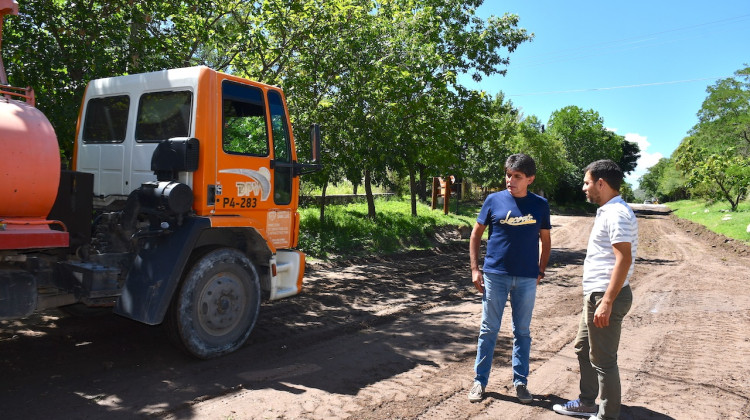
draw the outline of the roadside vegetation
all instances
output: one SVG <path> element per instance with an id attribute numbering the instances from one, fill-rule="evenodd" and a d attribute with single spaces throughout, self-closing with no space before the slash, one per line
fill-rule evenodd
<path id="1" fill-rule="evenodd" d="M 712 231 L 737 240 L 750 244 L 750 202 L 746 201 L 739 204 L 736 210 L 732 211 L 731 206 L 725 202 L 719 201 L 710 203 L 703 200 L 694 199 L 670 202 L 666 204 L 673 211 L 676 216 L 702 225 Z"/>
<path id="2" fill-rule="evenodd" d="M 331 260 L 355 256 L 364 256 L 384 254 L 411 249 L 424 249 L 434 246 L 435 234 L 442 229 L 453 231 L 455 235 L 459 226 L 473 227 L 480 205 L 464 203 L 459 204 L 459 213 L 444 214 L 442 208 L 431 210 L 428 204 L 418 203 L 418 217 L 411 216 L 411 202 L 401 199 L 375 199 L 379 215 L 374 219 L 368 218 L 368 208 L 365 202 L 340 205 L 327 205 L 325 222 L 320 222 L 318 205 L 300 209 L 301 220 L 299 248 L 313 258 Z"/>
<path id="3" fill-rule="evenodd" d="M 703 225 L 710 230 L 728 237 L 750 243 L 750 203 L 747 198 L 750 187 L 750 66 L 736 71 L 734 77 L 720 79 L 706 89 L 707 96 L 697 114 L 698 121 L 671 156 L 663 158 L 640 178 L 640 189 L 637 196 L 648 199 L 655 199 L 673 209 L 677 216 Z"/>
<path id="4" fill-rule="evenodd" d="M 640 186 L 646 198 L 655 198 L 664 203 L 687 199 L 701 201 L 709 208 L 721 203 L 733 212 L 738 212 L 746 200 L 750 184 L 750 67 L 746 67 L 735 72 L 735 76 L 721 79 L 706 89 L 707 96 L 697 113 L 698 123 L 691 129 L 671 156 L 662 159 L 640 178 Z"/>

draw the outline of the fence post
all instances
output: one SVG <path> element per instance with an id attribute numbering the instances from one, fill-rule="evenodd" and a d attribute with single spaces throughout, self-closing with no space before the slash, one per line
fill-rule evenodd
<path id="1" fill-rule="evenodd" d="M 432 188 L 432 193 L 431 210 L 435 210 L 437 205 L 437 201 L 440 185 L 439 178 L 437 177 L 433 177 Z"/>

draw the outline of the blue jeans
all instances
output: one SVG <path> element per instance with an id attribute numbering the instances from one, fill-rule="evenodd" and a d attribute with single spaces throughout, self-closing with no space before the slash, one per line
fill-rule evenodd
<path id="1" fill-rule="evenodd" d="M 521 384 L 526 385 L 529 371 L 529 358 L 531 342 L 530 329 L 530 324 L 535 301 L 537 278 L 519 277 L 489 273 L 484 273 L 484 292 L 482 302 L 482 318 L 479 335 L 477 355 L 475 363 L 475 381 L 480 382 L 484 388 L 487 384 L 492 365 L 492 360 L 506 302 L 510 294 L 512 316 L 513 346 L 512 358 L 513 378 L 514 385 Z"/>

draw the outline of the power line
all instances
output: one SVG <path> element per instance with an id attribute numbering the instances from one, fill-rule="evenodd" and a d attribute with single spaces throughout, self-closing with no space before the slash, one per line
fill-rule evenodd
<path id="1" fill-rule="evenodd" d="M 719 30 L 729 30 L 728 24 L 740 23 L 750 18 L 750 14 L 738 16 L 682 27 L 636 36 L 609 41 L 557 50 L 551 53 L 532 55 L 526 57 L 526 62 L 517 62 L 513 67 L 517 69 L 552 64 L 563 61 L 576 60 L 604 54 L 609 54 L 621 51 L 657 46 L 682 41 L 678 39 L 666 40 L 661 39 L 661 35 L 690 31 L 701 28 L 721 25 Z M 697 34 L 681 40 L 689 39 L 699 36 Z"/>
<path id="2" fill-rule="evenodd" d="M 721 79 L 726 77 L 710 77 L 708 78 L 702 78 L 683 80 L 648 83 L 629 85 L 615 86 L 611 87 L 591 88 L 578 89 L 561 91 L 532 92 L 516 94 L 509 94 L 506 96 L 524 96 L 547 95 L 558 94 L 575 93 L 610 90 L 632 88 L 663 85 L 685 83 L 700 81 Z"/>

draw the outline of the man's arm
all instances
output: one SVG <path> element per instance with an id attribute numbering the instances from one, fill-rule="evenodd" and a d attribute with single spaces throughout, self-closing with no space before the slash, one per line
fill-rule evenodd
<path id="1" fill-rule="evenodd" d="M 480 293 L 484 293 L 483 277 L 479 265 L 480 249 L 481 239 L 486 227 L 486 226 L 476 222 L 472 231 L 470 239 L 470 265 L 472 276 L 472 282 Z"/>
<path id="2" fill-rule="evenodd" d="M 549 260 L 551 249 L 551 237 L 549 229 L 540 229 L 539 234 L 540 239 L 541 243 L 541 251 L 539 259 L 539 272 L 544 273 Z M 539 274 L 537 278 L 537 283 L 538 285 L 544 275 Z"/>
<path id="3" fill-rule="evenodd" d="M 631 242 L 622 242 L 613 244 L 613 252 L 615 256 L 615 262 L 608 287 L 594 314 L 594 325 L 600 328 L 608 326 L 612 308 L 612 304 L 622 288 L 627 276 L 632 261 L 631 246 Z"/>

